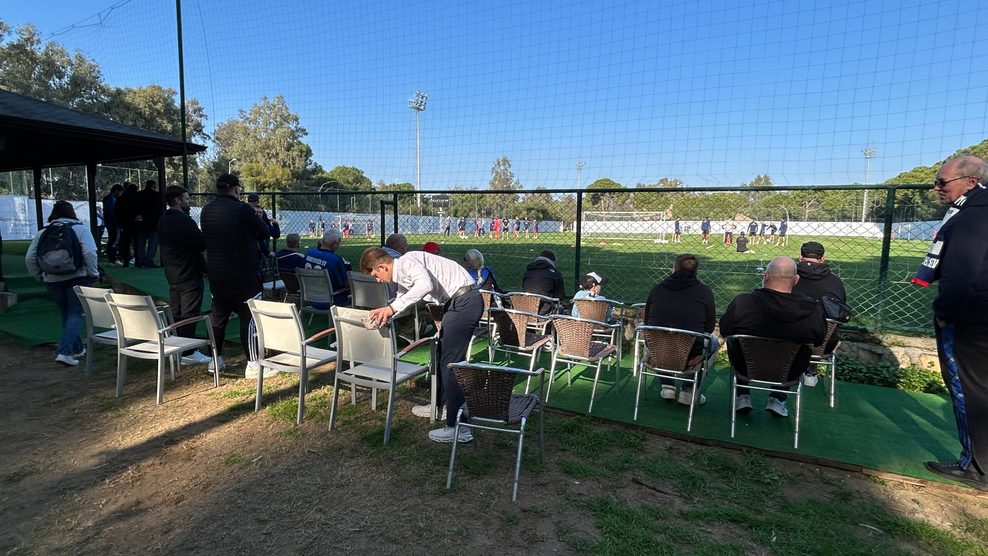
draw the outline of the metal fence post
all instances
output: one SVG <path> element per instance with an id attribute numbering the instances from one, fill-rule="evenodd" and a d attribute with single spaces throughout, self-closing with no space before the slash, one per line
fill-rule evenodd
<path id="1" fill-rule="evenodd" d="M 399 193 L 396 191 L 392 193 L 392 200 L 393 222 L 393 233 L 399 233 Z"/>
<path id="2" fill-rule="evenodd" d="M 582 232 L 583 202 L 583 191 L 576 192 L 576 212 L 575 225 L 575 252 L 574 250 L 575 265 L 574 284 L 579 284 L 581 277 L 581 254 Z"/>
<path id="3" fill-rule="evenodd" d="M 271 204 L 271 220 L 277 220 L 277 192 L 270 192 Z M 272 247 L 270 251 L 271 253 L 275 253 L 278 249 L 277 244 L 278 238 L 271 237 L 271 245 Z M 279 231 L 280 229 L 280 221 L 279 223 Z"/>
<path id="4" fill-rule="evenodd" d="M 884 324 L 883 317 L 885 303 L 888 290 L 888 272 L 890 261 L 890 252 L 891 240 L 894 216 L 896 187 L 891 186 L 886 188 L 886 195 L 883 235 L 879 270 L 878 285 L 879 290 L 877 318 L 877 327 L 882 328 Z"/>

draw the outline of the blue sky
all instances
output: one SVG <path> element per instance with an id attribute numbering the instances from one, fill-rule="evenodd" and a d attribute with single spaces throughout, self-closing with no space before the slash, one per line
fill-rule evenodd
<path id="1" fill-rule="evenodd" d="M 933 164 L 959 148 L 985 140 L 988 128 L 988 47 L 983 39 L 988 7 L 973 1 L 743 1 L 714 3 L 634 1 L 608 3 L 543 1 L 399 3 L 381 0 L 326 2 L 183 0 L 187 94 L 205 105 L 209 129 L 265 96 L 283 95 L 308 132 L 315 159 L 327 169 L 338 164 L 358 166 L 375 182 L 415 181 L 414 117 L 406 102 L 417 89 L 429 93 L 429 104 L 422 116 L 422 188 L 485 187 L 495 158 L 507 155 L 524 187 L 576 187 L 607 176 L 628 187 L 674 176 L 691 185 L 734 185 L 766 173 L 782 184 L 839 184 L 865 181 L 864 147 L 876 148 L 869 181 L 878 182 L 919 164 Z M 34 23 L 45 36 L 98 60 L 111 85 L 178 84 L 174 3 L 149 0 L 75 2 L 6 0 L 2 18 L 10 24 Z"/>

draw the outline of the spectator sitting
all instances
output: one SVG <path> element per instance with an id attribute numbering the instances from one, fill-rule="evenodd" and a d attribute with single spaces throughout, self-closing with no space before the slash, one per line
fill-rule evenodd
<path id="1" fill-rule="evenodd" d="M 720 321 L 720 332 L 722 336 L 745 334 L 789 341 L 803 344 L 790 367 L 788 381 L 794 381 L 807 370 L 811 349 L 805 344 L 821 345 L 826 333 L 826 324 L 822 304 L 803 295 L 791 293 L 799 279 L 794 260 L 781 256 L 770 260 L 763 275 L 763 287 L 750 292 L 737 295 L 728 306 Z M 736 411 L 745 412 L 753 409 L 748 389 L 742 386 L 747 384 L 744 356 L 737 342 L 727 342 L 729 358 L 738 375 Z M 780 417 L 788 416 L 785 400 L 786 394 L 771 392 L 765 409 Z"/>
<path id="2" fill-rule="evenodd" d="M 441 248 L 439 244 L 433 241 L 429 241 L 422 246 L 421 250 L 434 255 L 442 256 Z"/>
<path id="3" fill-rule="evenodd" d="M 349 287 L 347 273 L 350 269 L 350 264 L 335 252 L 342 240 L 342 234 L 338 229 L 332 228 L 324 232 L 321 240 L 317 246 L 309 249 L 306 254 L 306 267 L 324 269 L 328 271 L 334 290 L 334 305 L 349 305 Z M 329 308 L 320 303 L 312 303 L 315 308 Z"/>
<path id="4" fill-rule="evenodd" d="M 299 252 L 300 238 L 298 234 L 292 233 L 285 236 L 286 246 L 275 253 L 279 274 L 295 274 L 295 269 L 305 267 L 305 255 Z"/>
<path id="5" fill-rule="evenodd" d="M 404 235 L 397 233 L 395 233 L 388 236 L 382 249 L 393 258 L 397 258 L 405 254 L 408 250 L 408 242 Z"/>
<path id="6" fill-rule="evenodd" d="M 697 278 L 699 262 L 695 255 L 684 254 L 677 257 L 674 263 L 671 275 L 652 289 L 647 299 L 644 312 L 644 324 L 650 326 L 659 326 L 699 332 L 713 333 L 716 324 L 714 295 L 711 288 Z M 660 395 L 663 399 L 671 400 L 676 398 L 675 381 L 663 377 Z M 696 338 L 689 356 L 689 364 L 697 364 L 703 353 L 703 339 Z M 693 384 L 684 384 L 678 398 L 679 403 L 689 405 L 691 401 Z M 706 367 L 711 370 L 715 360 L 719 345 L 716 337 L 711 337 L 711 354 Z M 703 377 L 699 372 L 696 377 L 696 386 L 701 386 Z M 698 405 L 706 402 L 706 398 L 701 394 L 697 401 Z M 738 241 L 744 236 L 743 231 Z"/>
<path id="7" fill-rule="evenodd" d="M 793 294 L 801 294 L 815 300 L 820 301 L 826 294 L 846 303 L 846 294 L 844 285 L 841 279 L 832 272 L 824 257 L 825 250 L 823 245 L 818 242 L 811 241 L 802 244 L 797 269 L 799 280 L 793 287 Z M 818 383 L 817 369 L 815 365 L 803 376 L 804 386 L 813 387 Z M 839 338 L 834 334 L 830 339 L 826 347 L 826 352 L 830 352 L 835 348 Z"/>
<path id="8" fill-rule="evenodd" d="M 551 251 L 544 249 L 536 259 L 527 265 L 522 281 L 522 289 L 526 292 L 561 299 L 565 298 L 565 291 L 562 273 L 555 268 L 556 255 Z M 548 314 L 551 310 L 551 305 L 544 302 L 540 306 L 539 314 Z"/>
<path id="9" fill-rule="evenodd" d="M 594 300 L 607 302 L 607 298 L 600 294 L 603 285 L 607 283 L 609 279 L 601 277 L 598 273 L 593 272 L 589 272 L 581 281 L 579 285 L 580 289 L 573 297 L 573 301 L 582 300 Z M 581 316 L 574 302 L 571 312 L 572 316 L 577 317 Z M 610 321 L 612 312 L 613 311 L 609 303 L 605 321 Z"/>
<path id="10" fill-rule="evenodd" d="M 493 271 L 490 266 L 485 266 L 485 262 L 483 254 L 478 249 L 468 249 L 464 256 L 464 261 L 467 271 L 475 281 L 478 289 L 494 291 L 500 293 L 504 293 L 497 284 Z"/>

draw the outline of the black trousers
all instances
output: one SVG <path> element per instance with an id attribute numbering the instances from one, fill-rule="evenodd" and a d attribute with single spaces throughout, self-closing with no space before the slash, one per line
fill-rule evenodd
<path id="1" fill-rule="evenodd" d="M 962 467 L 968 468 L 972 463 L 980 473 L 988 473 L 988 362 L 985 355 L 988 351 L 988 323 L 958 323 L 936 328 L 936 334 L 942 377 L 950 393 L 962 453 L 958 460 Z"/>
<path id="2" fill-rule="evenodd" d="M 472 336 L 478 324 L 484 308 L 482 299 L 478 290 L 472 290 L 446 303 L 438 344 L 438 355 L 440 379 L 440 391 L 436 397 L 446 404 L 447 412 L 447 426 L 455 426 L 456 415 L 465 400 L 462 391 L 449 368 L 450 364 L 465 360 Z"/>
<path id="3" fill-rule="evenodd" d="M 244 354 L 249 358 L 249 328 L 251 317 L 247 302 L 261 291 L 261 284 L 259 278 L 255 276 L 249 276 L 239 281 L 231 282 L 214 280 L 209 282 L 212 296 L 211 318 L 214 336 L 217 346 L 217 353 L 221 353 L 224 345 L 226 328 L 231 314 L 237 314 L 239 321 L 239 332 L 240 340 Z"/>
<path id="4" fill-rule="evenodd" d="M 201 313 L 202 302 L 204 297 L 204 288 L 202 278 L 169 285 L 169 303 L 176 322 L 193 317 L 198 317 Z M 177 328 L 177 336 L 194 339 L 197 322 Z M 190 355 L 190 351 L 182 355 Z"/>
<path id="5" fill-rule="evenodd" d="M 105 250 L 107 258 L 110 262 L 115 262 L 118 257 L 118 248 L 117 244 L 119 235 L 119 228 L 115 226 L 107 226 L 108 238 Z"/>

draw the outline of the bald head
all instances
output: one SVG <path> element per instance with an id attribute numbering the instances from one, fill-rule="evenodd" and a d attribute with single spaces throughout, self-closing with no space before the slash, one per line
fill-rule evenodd
<path id="1" fill-rule="evenodd" d="M 784 293 L 791 293 L 793 287 L 798 280 L 796 264 L 790 257 L 780 256 L 772 259 L 767 266 L 764 273 L 764 287 L 776 291 Z"/>

